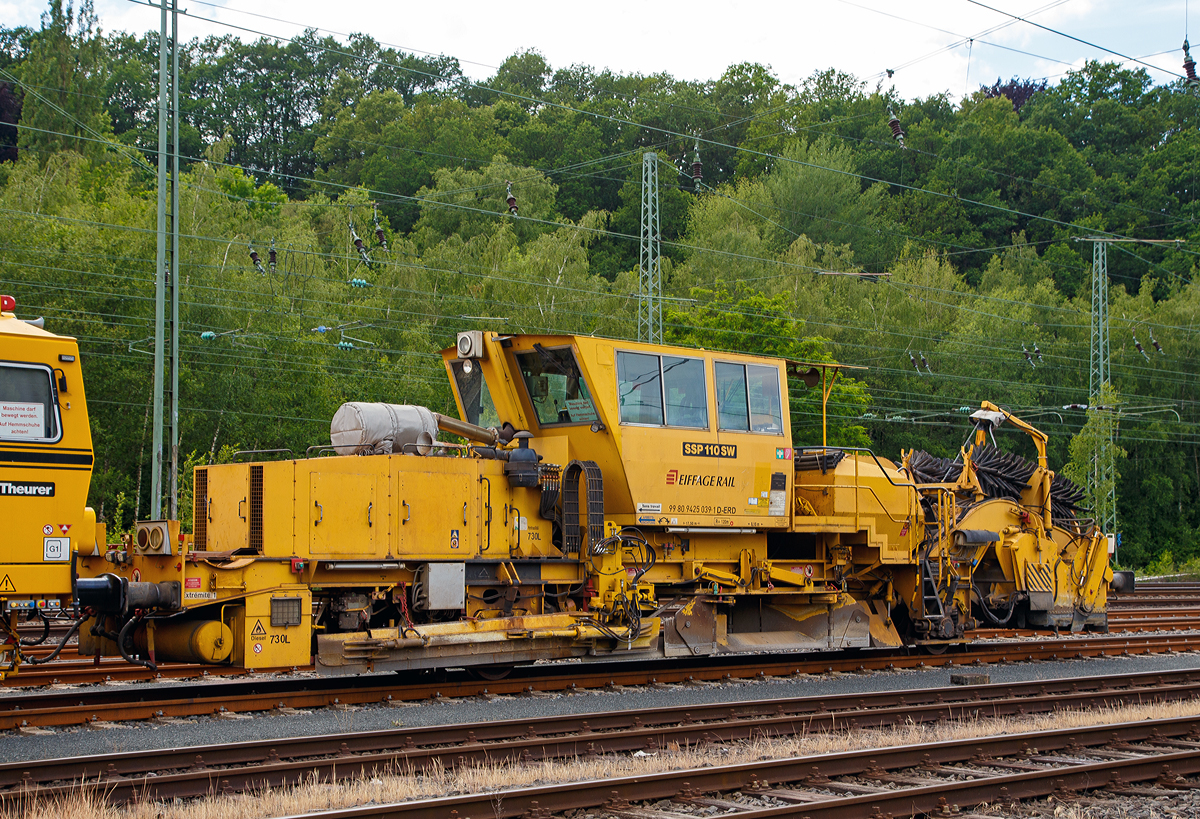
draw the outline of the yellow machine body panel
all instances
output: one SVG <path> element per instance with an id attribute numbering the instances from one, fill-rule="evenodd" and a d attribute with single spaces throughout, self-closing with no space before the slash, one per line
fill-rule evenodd
<path id="1" fill-rule="evenodd" d="M 908 454 L 900 465 L 861 449 L 793 446 L 787 374 L 821 385 L 823 400 L 837 373 L 771 358 L 589 337 L 467 332 L 443 356 L 461 419 L 413 406 L 347 404 L 330 424 L 334 456 L 201 466 L 194 473 L 194 528 L 190 537 L 171 522 L 141 522 L 131 547 L 79 560 L 81 582 L 104 618 L 97 635 L 81 636 L 81 650 L 197 657 L 257 669 L 314 663 L 327 673 L 509 665 L 544 659 L 689 656 L 739 652 L 831 650 L 963 641 L 985 620 L 1006 622 L 1018 612 L 1040 627 L 1104 628 L 1109 556 L 1095 525 L 1053 502 L 1042 434 L 985 401 L 977 430 L 1009 420 L 1038 443 L 1038 465 L 965 447 L 958 458 L 921 471 Z M 1021 489 L 1002 499 L 983 491 L 978 469 L 993 469 Z M 439 432 L 456 434 L 469 443 L 437 440 Z M 127 647 L 112 642 L 121 633 L 133 635 Z"/>
<path id="2" fill-rule="evenodd" d="M 5 522 L 4 553 L 0 560 L 0 597 L 9 611 L 54 606 L 71 595 L 71 556 L 74 551 L 89 553 L 97 548 L 96 514 L 86 505 L 94 457 L 77 340 L 56 335 L 6 313 L 0 313 L 0 504 Z"/>
<path id="3" fill-rule="evenodd" d="M 890 461 L 859 453 L 850 453 L 834 465 L 824 465 L 814 457 L 810 467 L 796 470 L 792 531 L 820 533 L 828 539 L 839 539 L 842 534 L 864 534 L 860 545 L 870 546 L 882 564 L 898 565 L 915 563 L 915 551 L 924 534 L 923 517 L 917 486 Z M 808 466 L 802 450 L 797 464 Z"/>

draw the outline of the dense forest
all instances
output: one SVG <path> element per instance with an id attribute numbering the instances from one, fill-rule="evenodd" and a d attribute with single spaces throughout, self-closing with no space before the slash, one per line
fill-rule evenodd
<path id="1" fill-rule="evenodd" d="M 1049 433 L 1052 465 L 1085 476 L 1096 426 L 1075 405 L 1088 403 L 1092 236 L 1173 242 L 1108 244 L 1113 384 L 1103 401 L 1120 408 L 1117 495 L 1122 564 L 1139 567 L 1200 559 L 1200 313 L 1197 163 L 1200 159 L 1200 97 L 1184 82 L 1155 86 L 1145 72 L 1094 62 L 1055 81 L 999 80 L 955 104 L 946 94 L 911 100 L 832 68 L 791 86 L 760 64 L 733 65 L 715 81 L 616 73 L 581 65 L 553 68 L 535 50 L 513 54 L 484 82 L 471 82 L 454 58 L 402 53 L 359 33 L 343 41 L 309 32 L 288 42 L 217 37 L 181 43 L 181 449 L 189 465 L 229 457 L 236 450 L 327 444 L 329 418 L 346 399 L 414 403 L 452 412 L 453 403 L 438 353 L 464 328 L 636 337 L 642 154 L 658 154 L 666 337 L 676 343 L 866 366 L 837 387 L 831 402 L 831 444 L 867 446 L 890 458 L 909 446 L 951 456 L 969 435 L 968 408 L 990 398 Z M 154 309 L 158 35 L 102 32 L 87 1 L 77 8 L 52 0 L 39 30 L 0 27 L 0 291 L 17 296 L 19 314 L 81 341 L 97 457 L 91 502 L 114 529 L 147 512 Z M 792 412 L 797 442 L 820 443 L 819 397 L 795 384 Z M 1023 437 L 1007 430 L 998 443 L 1029 456 Z"/>

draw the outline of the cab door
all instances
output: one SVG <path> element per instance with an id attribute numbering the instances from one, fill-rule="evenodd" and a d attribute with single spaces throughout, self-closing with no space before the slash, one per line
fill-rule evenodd
<path id="1" fill-rule="evenodd" d="M 793 468 L 789 419 L 785 410 L 786 381 L 779 364 L 714 360 L 714 389 L 717 407 L 717 439 L 723 456 L 720 461 L 721 474 L 730 482 L 740 524 L 758 527 L 781 527 L 787 524 L 787 500 Z"/>

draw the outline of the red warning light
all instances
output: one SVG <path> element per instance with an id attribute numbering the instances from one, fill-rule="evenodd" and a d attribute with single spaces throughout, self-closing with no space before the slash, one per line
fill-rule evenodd
<path id="1" fill-rule="evenodd" d="M 11 312 L 15 310 L 16 302 L 14 297 L 7 295 L 0 295 L 0 311 L 7 312 Z"/>

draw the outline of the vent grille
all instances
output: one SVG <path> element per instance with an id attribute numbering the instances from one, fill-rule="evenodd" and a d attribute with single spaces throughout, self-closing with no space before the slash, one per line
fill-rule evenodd
<path id="1" fill-rule="evenodd" d="M 300 625 L 302 620 L 302 597 L 272 597 L 270 602 L 271 608 L 270 618 L 272 627 L 288 627 Z"/>
<path id="2" fill-rule="evenodd" d="M 199 551 L 207 551 L 207 525 L 209 521 L 208 512 L 207 473 L 206 468 L 197 468 L 194 472 L 193 529 L 193 549 Z"/>
<path id="3" fill-rule="evenodd" d="M 260 554 L 263 552 L 263 465 L 251 465 L 249 480 L 249 521 L 248 546 Z"/>

